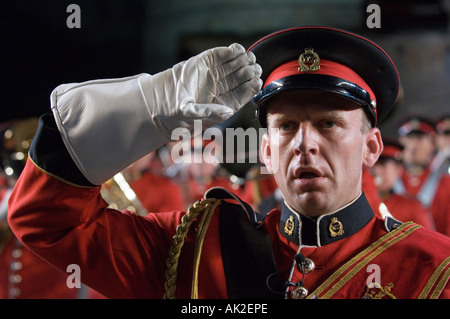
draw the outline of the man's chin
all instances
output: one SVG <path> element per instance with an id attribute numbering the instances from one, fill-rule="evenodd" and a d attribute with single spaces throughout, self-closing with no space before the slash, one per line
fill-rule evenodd
<path id="1" fill-rule="evenodd" d="M 325 194 L 319 191 L 312 191 L 306 192 L 298 196 L 293 204 L 296 207 L 292 207 L 304 215 L 312 217 L 316 217 L 329 212 L 330 207 L 329 206 L 330 200 L 327 200 Z"/>

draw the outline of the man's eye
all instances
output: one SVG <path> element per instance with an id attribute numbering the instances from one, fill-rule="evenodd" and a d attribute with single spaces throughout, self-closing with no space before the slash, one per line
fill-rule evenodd
<path id="1" fill-rule="evenodd" d="M 280 129 L 286 131 L 291 130 L 293 128 L 293 124 L 289 122 L 284 122 L 286 123 L 282 123 L 280 126 Z"/>
<path id="2" fill-rule="evenodd" d="M 327 128 L 331 128 L 335 126 L 337 124 L 334 121 L 330 120 L 326 120 L 324 121 L 323 122 L 323 127 Z"/>

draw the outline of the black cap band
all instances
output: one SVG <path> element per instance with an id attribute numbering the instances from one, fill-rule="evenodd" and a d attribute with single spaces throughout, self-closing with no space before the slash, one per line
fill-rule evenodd
<path id="1" fill-rule="evenodd" d="M 345 97 L 361 105 L 369 118 L 374 127 L 376 123 L 376 115 L 371 104 L 371 98 L 369 93 L 357 85 L 346 80 L 332 76 L 320 74 L 303 74 L 301 75 L 294 75 L 282 78 L 269 84 L 263 89 L 253 98 L 252 102 L 258 110 L 258 117 L 262 127 L 267 127 L 266 119 L 267 115 L 267 111 L 265 105 L 268 100 L 274 95 L 285 91 L 302 89 L 305 90 L 319 90 L 340 95 Z"/>

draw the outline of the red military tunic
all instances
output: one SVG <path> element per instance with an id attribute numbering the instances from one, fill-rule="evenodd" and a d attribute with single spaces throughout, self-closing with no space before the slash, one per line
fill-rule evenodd
<path id="1" fill-rule="evenodd" d="M 78 288 L 69 288 L 67 284 L 67 280 L 71 272 L 61 272 L 22 245 L 13 235 L 0 255 L 0 299 L 78 299 L 105 298 L 96 292 L 86 287 Z"/>
<path id="2" fill-rule="evenodd" d="M 436 227 L 437 231 L 450 237 L 450 175 L 447 174 L 442 176 L 438 187 L 432 203 L 430 209 L 432 213 Z"/>
<path id="3" fill-rule="evenodd" d="M 424 186 L 433 174 L 428 166 L 421 174 L 410 174 L 407 172 L 402 176 L 400 184 L 395 186 L 401 186 L 397 191 L 397 192 L 411 195 L 416 197 L 424 203 L 424 205 L 432 214 L 437 231 L 450 237 L 450 176 L 448 173 L 444 172 L 440 175 L 436 182 L 435 191 L 430 193 L 432 197 L 421 195 L 421 191 L 424 187 Z M 439 172 L 435 172 L 434 173 L 439 174 Z"/>
<path id="4" fill-rule="evenodd" d="M 130 185 L 147 211 L 152 212 L 174 210 L 184 210 L 186 206 L 184 200 L 183 192 L 181 186 L 171 180 L 169 177 L 155 174 L 152 172 L 146 172 L 139 178 L 130 182 Z"/>
<path id="5" fill-rule="evenodd" d="M 425 227 L 429 229 L 435 230 L 434 222 L 430 212 L 426 210 L 423 206 L 418 200 L 397 194 L 393 193 L 387 198 L 383 201 L 387 207 L 390 212 L 395 212 L 395 215 L 393 217 L 403 222 L 412 221 Z"/>
<path id="6" fill-rule="evenodd" d="M 17 236 L 36 253 L 63 270 L 70 264 L 78 264 L 86 284 L 108 297 L 117 298 L 162 298 L 164 294 L 165 264 L 175 231 L 184 213 L 174 212 L 151 214 L 145 217 L 135 215 L 126 211 L 122 212 L 106 209 L 107 205 L 100 196 L 99 188 L 78 187 L 64 182 L 47 174 L 29 161 L 11 197 L 9 219 Z M 363 195 L 356 202 L 340 211 L 323 217 L 316 223 L 301 217 L 286 208 L 272 211 L 264 221 L 263 228 L 271 237 L 273 253 L 279 273 L 292 282 L 298 281 L 301 275 L 294 262 L 294 256 L 299 253 L 313 260 L 316 266 L 314 271 L 306 275 L 305 285 L 313 296 L 321 298 L 360 298 L 367 294 L 368 266 L 374 264 L 380 267 L 381 287 L 392 285 L 391 294 L 398 298 L 438 297 L 449 298 L 450 241 L 445 236 L 425 229 L 415 224 L 404 224 L 388 233 L 384 221 L 374 216 Z M 219 235 L 219 217 L 222 213 L 219 205 L 218 213 L 213 215 L 204 242 L 199 272 L 199 298 L 229 298 Z M 189 231 L 180 257 L 176 293 L 177 298 L 190 298 L 195 231 Z M 330 225 L 324 221 L 334 216 L 342 221 L 346 235 L 333 238 L 326 232 Z M 284 233 L 285 219 L 292 215 L 295 226 L 291 235 Z M 351 219 L 361 214 L 364 209 L 363 221 L 351 223 Z M 320 231 L 315 234 L 310 232 L 315 229 Z"/>
<path id="7" fill-rule="evenodd" d="M 75 288 L 68 288 L 67 281 L 69 274 L 65 269 L 61 272 L 21 244 L 17 238 L 13 235 L 5 221 L 0 221 L 0 236 L 1 240 L 0 245 L 0 299 L 55 299 L 96 298 L 105 298 L 95 291 L 84 286 L 79 289 Z M 6 193 L 0 194 L 0 203 L 2 198 Z"/>

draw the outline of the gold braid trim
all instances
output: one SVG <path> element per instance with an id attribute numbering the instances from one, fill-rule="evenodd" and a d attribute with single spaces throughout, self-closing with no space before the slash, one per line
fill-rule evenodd
<path id="1" fill-rule="evenodd" d="M 169 250 L 169 257 L 167 258 L 166 265 L 167 269 L 165 275 L 166 278 L 164 299 L 175 299 L 175 295 L 177 275 L 178 262 L 185 239 L 190 227 L 197 216 L 204 211 L 198 228 L 194 258 L 193 278 L 192 285 L 191 298 L 198 299 L 198 270 L 204 238 L 209 225 L 209 223 L 214 212 L 221 201 L 216 199 L 206 199 L 202 201 L 196 202 L 181 219 L 181 223 L 177 226 L 176 233 L 173 238 L 173 243 Z"/>
<path id="2" fill-rule="evenodd" d="M 418 297 L 418 299 L 425 299 L 429 296 L 430 299 L 437 299 L 442 292 L 449 279 L 450 273 L 450 257 L 447 257 L 435 270 L 422 291 Z"/>
<path id="3" fill-rule="evenodd" d="M 398 242 L 407 237 L 421 226 L 412 222 L 407 222 L 379 238 L 373 243 L 348 261 L 338 269 L 313 292 L 306 298 L 310 299 L 315 295 L 322 299 L 329 299 L 336 293 L 346 284 L 360 271 L 376 257 L 382 253 L 387 249 Z"/>

